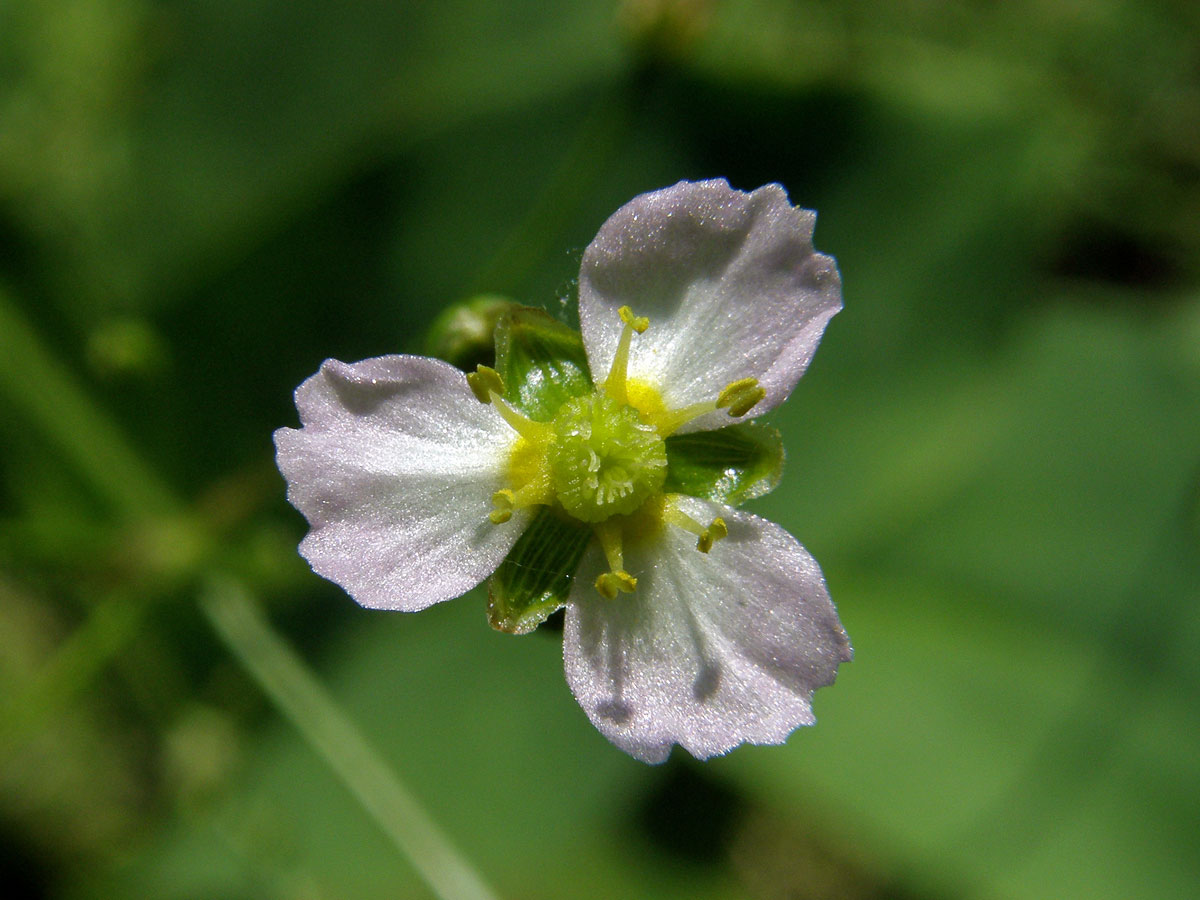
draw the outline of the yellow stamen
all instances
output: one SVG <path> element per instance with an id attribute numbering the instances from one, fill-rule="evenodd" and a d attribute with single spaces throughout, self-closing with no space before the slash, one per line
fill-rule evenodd
<path id="1" fill-rule="evenodd" d="M 649 321 L 648 317 L 635 317 L 630 306 L 626 305 L 619 308 L 618 314 L 623 323 L 630 326 L 633 330 L 639 334 L 645 333 L 649 326 Z"/>
<path id="2" fill-rule="evenodd" d="M 680 510 L 675 502 L 670 501 L 664 506 L 663 517 L 665 521 L 697 536 L 697 550 L 706 554 L 711 550 L 714 543 L 727 537 L 728 531 L 727 526 L 723 518 L 717 517 L 712 520 L 707 527 Z"/>
<path id="3" fill-rule="evenodd" d="M 649 328 L 649 319 L 645 317 L 635 317 L 630 306 L 623 306 L 617 311 L 624 325 L 619 340 L 618 346 L 608 375 L 604 383 L 604 391 L 611 398 L 621 404 L 628 404 L 628 397 L 626 385 L 629 356 L 633 333 L 642 334 Z"/>
<path id="4" fill-rule="evenodd" d="M 759 385 L 757 379 L 751 377 L 732 382 L 720 391 L 715 401 L 707 401 L 694 404 L 671 411 L 662 416 L 657 424 L 658 431 L 663 437 L 667 437 L 685 424 L 719 409 L 727 409 L 730 416 L 734 418 L 743 416 L 765 397 L 766 393 Z"/>
<path id="5" fill-rule="evenodd" d="M 478 365 L 476 372 L 467 374 L 466 378 L 469 386 L 476 399 L 485 404 L 491 402 L 491 394 L 503 395 L 504 389 L 503 382 L 499 374 L 495 369 L 482 365 Z"/>
<path id="6" fill-rule="evenodd" d="M 630 593 L 635 590 L 638 580 L 625 570 L 623 564 L 623 537 L 621 525 L 610 519 L 595 526 L 595 532 L 605 554 L 610 570 L 602 574 L 596 579 L 595 588 L 601 595 L 610 600 L 614 599 L 618 592 Z"/>
<path id="7" fill-rule="evenodd" d="M 707 554 L 711 549 L 714 543 L 726 537 L 728 533 L 727 527 L 725 521 L 720 517 L 716 517 L 698 538 L 697 549 L 701 552 Z"/>
<path id="8" fill-rule="evenodd" d="M 620 524 L 610 519 L 595 525 L 595 532 L 600 542 L 610 568 L 614 571 L 623 570 L 623 536 Z"/>

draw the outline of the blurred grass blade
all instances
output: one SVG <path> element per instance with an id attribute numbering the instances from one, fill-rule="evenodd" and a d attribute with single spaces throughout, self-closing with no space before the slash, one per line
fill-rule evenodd
<path id="1" fill-rule="evenodd" d="M 70 371 L 45 350 L 36 333 L 6 292 L 0 287 L 0 391 L 11 405 L 36 423 L 42 433 L 77 473 L 123 517 L 130 518 L 168 511 L 174 505 L 168 488 L 139 457 L 115 425 L 90 402 Z"/>
<path id="2" fill-rule="evenodd" d="M 598 100 L 566 150 L 558 166 L 531 204 L 525 217 L 512 231 L 489 263 L 473 281 L 471 293 L 485 291 L 518 292 L 527 277 L 550 252 L 580 206 L 581 199 L 589 195 L 605 171 L 607 162 L 615 155 L 630 127 L 633 111 L 640 99 L 644 85 L 633 81 L 618 83 Z"/>
<path id="3" fill-rule="evenodd" d="M 117 517 L 127 521 L 164 520 L 180 506 L 168 487 L 140 457 L 115 424 L 90 399 L 71 371 L 51 354 L 8 293 L 0 287 L 0 395 L 33 427 L 83 483 L 105 502 Z M 1 755 L 13 749 L 66 706 L 132 641 L 156 595 L 116 590 L 91 607 L 84 622 L 58 650 L 35 681 L 0 707 Z"/>
<path id="4" fill-rule="evenodd" d="M 23 741 L 37 733 L 43 724 L 73 701 L 129 642 L 138 631 L 148 608 L 158 596 L 147 592 L 135 594 L 119 589 L 109 593 L 91 609 L 86 619 L 69 635 L 36 675 L 4 698 L 0 705 L 0 765 L 7 763 L 10 754 L 20 747 Z"/>
<path id="5" fill-rule="evenodd" d="M 201 598 L 201 607 L 220 636 L 270 698 L 331 767 L 363 807 L 442 900 L 495 900 L 495 896 L 375 753 L 286 643 L 272 631 L 246 591 L 232 580 L 213 580 Z M 7 294 L 0 290 L 0 391 L 65 458 L 66 462 L 123 517 L 159 516 L 179 507 L 171 492 L 126 441 L 120 430 L 101 413 L 67 369 L 48 351 Z M 64 703 L 136 634 L 145 606 L 119 594 L 92 609 L 87 622 L 59 655 L 38 696 L 47 702 L 26 719 L 18 706 L 13 723 L 24 731 L 53 711 L 52 703 Z M 189 561 L 198 569 L 201 555 Z"/>
<path id="6" fill-rule="evenodd" d="M 233 580 L 212 578 L 201 598 L 201 607 L 220 636 L 280 711 L 319 754 L 441 900 L 495 900 L 495 896 L 465 858 L 458 853 L 408 790 L 403 786 L 296 654 L 271 628 L 249 593 Z"/>

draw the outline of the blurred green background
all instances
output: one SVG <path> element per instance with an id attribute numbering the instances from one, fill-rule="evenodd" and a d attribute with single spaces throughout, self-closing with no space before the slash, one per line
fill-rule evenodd
<path id="1" fill-rule="evenodd" d="M 444 0 L 0 0 L 0 872 L 16 898 L 430 898 L 429 889 L 335 772 L 355 727 L 502 898 L 1194 898 L 1200 882 L 1200 7 L 1189 0 L 964 1 Z M 793 532 L 820 561 L 858 655 L 815 700 L 820 724 L 773 748 L 746 747 L 702 766 L 682 756 L 649 768 L 613 749 L 589 724 L 564 685 L 558 635 L 504 636 L 487 628 L 482 589 L 416 616 L 365 611 L 309 571 L 294 549 L 304 529 L 272 464 L 271 430 L 296 422 L 290 391 L 323 361 L 419 350 L 430 322 L 449 304 L 487 290 L 559 311 L 570 298 L 581 252 L 606 216 L 638 192 L 716 175 L 745 190 L 775 180 L 818 215 L 817 246 L 841 264 L 846 302 L 791 401 L 768 420 L 783 432 L 790 459 L 781 488 L 751 506 Z M 289 672 L 317 693 L 279 699 Z M 289 644 L 317 675 L 282 665 Z"/>

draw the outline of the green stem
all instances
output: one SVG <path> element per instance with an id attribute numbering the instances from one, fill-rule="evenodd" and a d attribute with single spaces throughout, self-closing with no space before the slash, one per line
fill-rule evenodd
<path id="1" fill-rule="evenodd" d="M 216 631 L 276 706 L 328 764 L 437 896 L 445 900 L 496 900 L 494 895 L 463 856 L 454 849 L 447 837 L 425 813 L 416 799 L 400 782 L 286 642 L 269 625 L 256 602 L 241 585 L 229 578 L 212 578 L 199 603 Z"/>

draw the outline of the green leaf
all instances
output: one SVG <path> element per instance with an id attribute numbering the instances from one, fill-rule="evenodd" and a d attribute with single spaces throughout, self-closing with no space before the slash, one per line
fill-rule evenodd
<path id="1" fill-rule="evenodd" d="M 784 451 L 780 434 L 776 429 L 755 423 L 739 423 L 714 431 L 672 436 L 666 440 L 668 471 L 664 491 L 682 493 L 736 506 L 767 493 L 776 487 L 782 475 Z"/>
<path id="2" fill-rule="evenodd" d="M 581 335 L 537 308 L 518 308 L 502 316 L 495 329 L 496 367 L 505 384 L 505 399 L 523 413 L 538 421 L 550 421 L 565 400 L 590 392 L 593 388 Z"/>
<path id="3" fill-rule="evenodd" d="M 582 523 L 565 517 L 543 506 L 489 582 L 488 614 L 491 625 L 498 630 L 515 634 L 524 634 L 532 631 L 551 614 L 565 605 L 574 572 L 592 534 L 591 529 Z"/>

